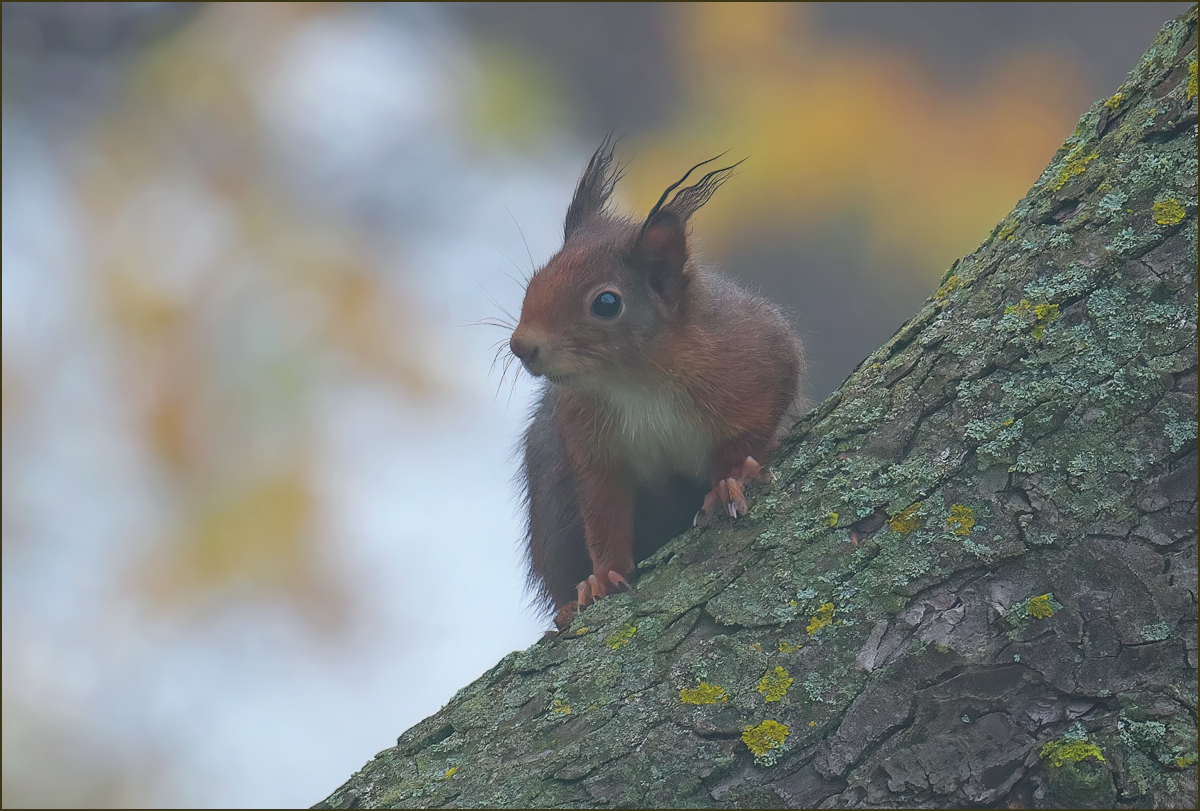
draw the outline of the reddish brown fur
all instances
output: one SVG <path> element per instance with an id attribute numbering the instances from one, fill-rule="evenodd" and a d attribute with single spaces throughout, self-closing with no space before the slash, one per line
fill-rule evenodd
<path id="1" fill-rule="evenodd" d="M 727 177 L 729 169 L 712 172 L 653 211 L 644 225 L 604 213 L 614 180 L 611 146 L 606 142 L 589 163 L 568 213 L 564 247 L 529 282 L 519 324 L 509 344 L 528 370 L 549 380 L 526 438 L 525 475 L 529 504 L 530 581 L 564 626 L 578 609 L 633 578 L 635 561 L 687 526 L 687 518 L 705 505 L 720 502 L 744 511 L 741 483 L 762 476 L 753 460 L 765 463 L 776 446 L 795 397 L 803 359 L 797 339 L 776 307 L 695 266 L 689 259 L 685 221 Z M 620 296 L 619 315 L 603 318 L 590 309 L 600 292 Z"/>

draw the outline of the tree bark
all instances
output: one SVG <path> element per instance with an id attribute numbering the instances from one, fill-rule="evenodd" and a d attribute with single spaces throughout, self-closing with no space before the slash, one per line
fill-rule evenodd
<path id="1" fill-rule="evenodd" d="M 778 481 L 753 489 L 749 517 L 689 532 L 641 564 L 637 593 L 610 597 L 583 612 L 569 630 L 512 654 L 357 772 L 317 808 L 420 806 L 1195 807 L 1197 799 L 1197 126 L 1196 7 L 1162 31 L 1118 93 L 1091 108 L 1032 189 L 975 253 L 955 263 L 922 310 L 798 425 L 773 459 Z"/>

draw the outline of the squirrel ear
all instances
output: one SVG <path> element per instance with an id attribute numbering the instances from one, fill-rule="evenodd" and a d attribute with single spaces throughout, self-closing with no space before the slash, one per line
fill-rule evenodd
<path id="1" fill-rule="evenodd" d="M 645 272 L 651 285 L 668 308 L 673 308 L 681 298 L 689 280 L 684 270 L 688 257 L 686 222 L 731 175 L 733 170 L 741 161 L 731 166 L 709 172 L 692 186 L 680 189 L 668 203 L 669 198 L 696 169 L 718 159 L 720 155 L 695 165 L 680 179 L 666 189 L 647 217 L 633 250 L 634 264 Z"/>
<path id="2" fill-rule="evenodd" d="M 569 237 L 582 226 L 585 220 L 603 210 L 621 173 L 612 168 L 615 144 L 611 132 L 606 135 L 601 144 L 589 161 L 581 177 L 566 215 L 564 226 L 564 239 Z"/>
<path id="3" fill-rule="evenodd" d="M 653 215 L 645 224 L 633 250 L 633 265 L 645 273 L 652 288 L 661 298 L 666 305 L 673 308 L 682 296 L 688 280 L 684 270 L 688 257 L 686 227 L 684 222 L 672 212 L 660 211 Z"/>

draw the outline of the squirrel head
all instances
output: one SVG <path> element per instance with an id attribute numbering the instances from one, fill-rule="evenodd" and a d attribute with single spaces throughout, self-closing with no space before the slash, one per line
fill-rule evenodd
<path id="1" fill-rule="evenodd" d="M 688 260 L 687 219 L 707 201 L 738 164 L 709 172 L 693 185 L 678 189 L 694 170 L 717 158 L 699 163 L 665 191 L 642 224 L 610 213 L 607 204 L 621 172 L 613 163 L 614 143 L 609 135 L 589 160 L 566 213 L 563 246 L 528 282 L 519 323 L 508 342 L 512 352 L 532 375 L 544 376 L 554 384 L 577 388 L 597 387 L 616 380 L 638 376 L 643 369 L 655 340 L 666 330 L 686 317 L 686 294 L 692 271 Z"/>

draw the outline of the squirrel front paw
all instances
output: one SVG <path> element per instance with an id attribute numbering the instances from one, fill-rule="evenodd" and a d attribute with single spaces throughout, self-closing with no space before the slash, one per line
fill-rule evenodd
<path id="1" fill-rule="evenodd" d="M 578 605 L 584 607 L 606 596 L 609 590 L 627 591 L 632 588 L 625 577 L 615 570 L 610 569 L 599 575 L 595 573 L 577 585 Z"/>
<path id="2" fill-rule="evenodd" d="M 743 462 L 731 471 L 729 476 L 719 479 L 713 488 L 706 496 L 702 507 L 693 520 L 693 526 L 705 526 L 714 522 L 717 512 L 717 504 L 720 503 L 722 511 L 727 513 L 732 519 L 748 514 L 748 507 L 744 493 L 744 485 L 751 481 L 759 481 L 768 482 L 773 480 L 773 474 L 761 465 L 752 457 L 747 456 Z"/>
<path id="3" fill-rule="evenodd" d="M 577 600 L 571 601 L 561 606 L 556 613 L 554 620 L 556 627 L 561 631 L 569 625 L 582 608 L 606 596 L 609 591 L 631 591 L 632 587 L 625 577 L 615 570 L 609 570 L 601 576 L 592 575 L 577 585 Z"/>

